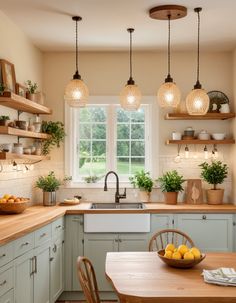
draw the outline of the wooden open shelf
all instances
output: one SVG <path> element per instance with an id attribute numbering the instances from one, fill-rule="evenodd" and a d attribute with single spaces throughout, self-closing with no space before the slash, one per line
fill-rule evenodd
<path id="1" fill-rule="evenodd" d="M 29 100 L 21 96 L 15 94 L 11 92 L 5 92 L 3 96 L 0 96 L 0 105 L 2 105 L 11 108 L 21 111 L 30 113 L 35 114 L 52 114 L 52 110 L 42 105 L 35 102 Z"/>
<path id="2" fill-rule="evenodd" d="M 188 140 L 167 140 L 166 143 L 167 145 L 170 144 L 188 145 L 193 144 L 212 145 L 225 144 L 235 144 L 235 140 L 233 139 L 215 140 L 204 140 L 194 139 L 190 139 Z"/>
<path id="3" fill-rule="evenodd" d="M 0 134 L 6 135 L 10 135 L 22 137 L 27 138 L 47 139 L 50 138 L 50 135 L 49 135 L 45 133 L 40 133 L 29 131 L 19 129 L 6 126 L 0 126 Z"/>
<path id="4" fill-rule="evenodd" d="M 205 115 L 190 115 L 186 113 L 167 113 L 165 117 L 165 120 L 225 120 L 230 119 L 235 117 L 235 113 L 208 113 Z"/>
<path id="5" fill-rule="evenodd" d="M 19 154 L 7 152 L 0 152 L 0 160 L 10 160 L 23 159 L 37 162 L 39 161 L 46 160 L 50 160 L 50 157 L 48 156 L 29 155 L 27 154 Z"/>

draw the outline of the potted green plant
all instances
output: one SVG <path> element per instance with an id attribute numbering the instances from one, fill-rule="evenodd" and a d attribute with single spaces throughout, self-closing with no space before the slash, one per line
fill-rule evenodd
<path id="1" fill-rule="evenodd" d="M 49 154 L 49 153 L 54 146 L 60 147 L 60 143 L 64 140 L 65 136 L 64 125 L 62 122 L 56 121 L 58 122 L 48 121 L 44 121 L 42 122 L 42 126 L 41 128 L 43 133 L 46 133 L 50 135 L 50 137 L 42 142 L 42 154 L 45 155 Z"/>
<path id="2" fill-rule="evenodd" d="M 42 189 L 43 191 L 43 205 L 46 206 L 52 206 L 56 204 L 56 190 L 58 190 L 61 183 L 56 177 L 54 172 L 52 171 L 46 176 L 40 176 L 36 182 L 36 187 Z"/>
<path id="3" fill-rule="evenodd" d="M 0 95 L 2 96 L 4 92 L 6 87 L 5 87 L 3 83 L 0 83 Z"/>
<path id="4" fill-rule="evenodd" d="M 26 98 L 32 101 L 37 102 L 37 97 L 38 99 L 37 95 L 38 91 L 37 93 L 38 86 L 37 83 L 33 83 L 31 80 L 27 80 L 26 82 L 27 88 L 26 94 Z"/>
<path id="5" fill-rule="evenodd" d="M 129 179 L 134 188 L 139 188 L 140 192 L 140 201 L 143 202 L 149 202 L 150 200 L 150 194 L 152 190 L 154 183 L 151 177 L 150 176 L 150 172 L 146 172 L 143 170 L 140 171 L 135 173 L 134 176 L 129 177 Z"/>
<path id="6" fill-rule="evenodd" d="M 69 176 L 65 175 L 65 177 L 63 179 L 64 186 L 66 187 L 70 185 L 72 180 L 72 176 Z"/>
<path id="7" fill-rule="evenodd" d="M 101 177 L 94 175 L 92 176 L 90 176 L 84 177 L 85 182 L 88 183 L 95 183 L 101 179 L 103 177 Z"/>
<path id="8" fill-rule="evenodd" d="M 222 184 L 225 178 L 227 177 L 228 173 L 228 166 L 220 161 L 212 161 L 210 164 L 206 162 L 203 163 L 199 165 L 202 169 L 201 176 L 207 183 L 213 185 L 213 189 L 209 189 L 206 191 L 207 195 L 207 203 L 210 204 L 220 204 L 223 202 L 224 190 L 225 189 L 221 189 L 217 188 L 217 184 Z"/>
<path id="9" fill-rule="evenodd" d="M 183 176 L 179 175 L 177 171 L 175 170 L 171 171 L 169 171 L 164 174 L 163 175 L 163 176 L 158 178 L 158 181 L 161 189 L 164 194 L 165 202 L 167 204 L 177 204 L 178 197 L 178 193 L 182 191 L 183 191 L 183 189 L 182 185 L 185 180 L 184 181 Z"/>
<path id="10" fill-rule="evenodd" d="M 6 126 L 7 122 L 7 120 L 10 120 L 10 117 L 9 116 L 1 115 L 0 118 L 0 126 Z"/>

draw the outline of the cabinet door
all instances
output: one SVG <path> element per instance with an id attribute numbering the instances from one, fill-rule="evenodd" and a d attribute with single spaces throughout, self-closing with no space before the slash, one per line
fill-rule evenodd
<path id="1" fill-rule="evenodd" d="M 64 287 L 64 242 L 63 237 L 54 242 L 50 249 L 50 286 L 51 302 L 56 302 L 57 299 L 63 291 Z"/>
<path id="2" fill-rule="evenodd" d="M 49 261 L 50 257 L 50 246 L 49 244 L 45 244 L 34 251 L 35 252 L 34 279 L 34 301 L 30 302 L 39 303 L 49 303 L 50 301 L 50 278 L 50 265 Z M 21 303 L 23 302 L 25 301 L 21 301 Z"/>
<path id="3" fill-rule="evenodd" d="M 125 252 L 140 251 L 148 251 L 148 246 L 149 234 L 119 234 L 119 251 Z"/>
<path id="4" fill-rule="evenodd" d="M 33 251 L 31 251 L 17 258 L 14 263 L 15 273 L 15 283 L 14 287 L 15 303 L 32 303 L 33 301 L 33 267 L 32 265 Z"/>
<path id="5" fill-rule="evenodd" d="M 188 234 L 199 248 L 204 251 L 232 251 L 233 245 L 233 215 L 223 214 L 181 214 L 176 216 L 176 227 L 181 230 Z"/>
<path id="6" fill-rule="evenodd" d="M 13 293 L 13 289 L 7 292 L 7 293 L 0 297 L 0 302 L 3 303 L 11 303 L 15 302 L 12 300 L 14 300 Z"/>
<path id="7" fill-rule="evenodd" d="M 105 261 L 107 252 L 111 252 L 118 251 L 118 234 L 91 234 L 87 233 L 89 234 L 84 234 L 84 256 L 90 259 L 93 264 L 95 271 L 98 283 L 98 287 L 100 291 L 112 291 L 111 285 L 107 281 L 105 275 Z"/>
<path id="8" fill-rule="evenodd" d="M 173 215 L 171 214 L 151 214 L 151 233 L 150 238 L 155 233 L 163 229 L 172 228 L 173 228 Z"/>

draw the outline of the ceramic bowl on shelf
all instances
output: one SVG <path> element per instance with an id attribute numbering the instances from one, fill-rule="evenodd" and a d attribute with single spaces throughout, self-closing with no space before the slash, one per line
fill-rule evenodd
<path id="1" fill-rule="evenodd" d="M 21 120 L 17 120 L 16 119 L 15 124 L 19 129 L 26 130 L 28 129 L 29 123 L 26 121 Z"/>
<path id="2" fill-rule="evenodd" d="M 225 133 L 213 133 L 212 136 L 213 139 L 216 140 L 224 140 L 225 138 Z"/>
<path id="3" fill-rule="evenodd" d="M 201 256 L 199 259 L 189 260 L 182 259 L 176 260 L 178 259 L 172 259 L 165 257 L 164 258 L 165 250 L 159 250 L 158 253 L 157 253 L 160 259 L 169 266 L 179 268 L 189 268 L 193 267 L 201 262 L 206 256 L 205 254 L 201 254 Z"/>
<path id="4" fill-rule="evenodd" d="M 209 132 L 208 134 L 206 130 L 202 130 L 198 135 L 198 139 L 201 140 L 209 140 L 210 139 L 210 135 Z"/>

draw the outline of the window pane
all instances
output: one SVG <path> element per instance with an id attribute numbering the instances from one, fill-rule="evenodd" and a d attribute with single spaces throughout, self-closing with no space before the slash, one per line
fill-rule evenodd
<path id="1" fill-rule="evenodd" d="M 131 144 L 131 156 L 145 156 L 145 146 L 143 140 L 142 142 L 138 141 L 132 141 Z"/>
<path id="2" fill-rule="evenodd" d="M 85 141 L 81 140 L 79 146 L 79 156 L 82 157 L 89 157 L 91 153 L 90 141 Z"/>
<path id="3" fill-rule="evenodd" d="M 118 174 L 129 174 L 129 158 L 117 158 L 117 170 Z"/>
<path id="4" fill-rule="evenodd" d="M 145 117 L 144 113 L 144 109 L 142 108 L 141 107 L 138 111 L 132 112 L 131 113 L 131 122 L 144 122 L 144 117 Z"/>
<path id="5" fill-rule="evenodd" d="M 79 133 L 80 139 L 90 139 L 91 135 L 91 128 L 90 124 L 80 124 L 79 127 Z"/>
<path id="6" fill-rule="evenodd" d="M 90 112 L 91 110 L 91 120 L 94 122 L 105 122 L 106 120 L 106 115 L 105 108 L 103 107 L 91 107 Z"/>
<path id="7" fill-rule="evenodd" d="M 105 175 L 106 171 L 106 162 L 105 158 L 92 158 L 91 173 L 91 175 L 102 176 L 100 175 Z"/>
<path id="8" fill-rule="evenodd" d="M 80 158 L 79 163 L 79 174 L 82 175 L 90 175 L 90 171 L 91 159 L 89 158 Z"/>
<path id="9" fill-rule="evenodd" d="M 106 153 L 106 142 L 104 141 L 93 141 L 92 144 L 92 156 L 97 156 L 101 157 L 101 156 L 105 157 Z"/>
<path id="10" fill-rule="evenodd" d="M 129 122 L 130 118 L 130 112 L 126 111 L 122 110 L 124 109 L 118 108 L 117 111 L 117 121 L 120 122 Z"/>
<path id="11" fill-rule="evenodd" d="M 118 124 L 117 127 L 117 139 L 129 139 L 130 133 L 130 129 L 129 124 Z"/>
<path id="12" fill-rule="evenodd" d="M 95 139 L 104 139 L 105 141 L 106 137 L 106 125 L 104 124 L 93 124 L 92 127 L 92 138 Z"/>
<path id="13" fill-rule="evenodd" d="M 143 158 L 131 158 L 131 174 L 134 174 L 139 171 L 143 169 L 145 169 L 145 159 Z"/>
<path id="14" fill-rule="evenodd" d="M 129 141 L 118 141 L 117 144 L 117 156 L 129 156 Z"/>
<path id="15" fill-rule="evenodd" d="M 131 127 L 131 139 L 144 139 L 144 124 L 132 124 Z"/>
<path id="16" fill-rule="evenodd" d="M 82 122 L 89 122 L 91 119 L 90 108 L 80 108 L 79 111 L 79 121 Z"/>

